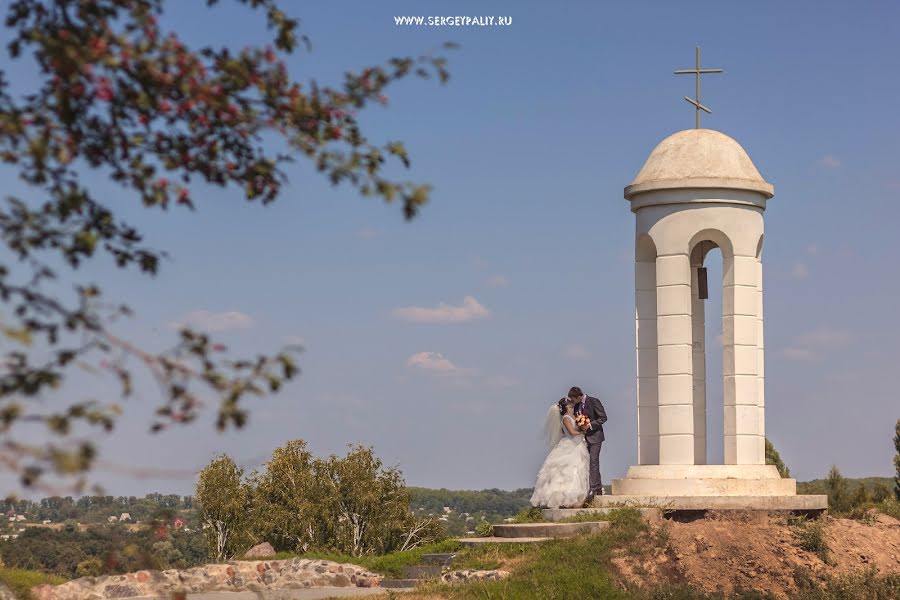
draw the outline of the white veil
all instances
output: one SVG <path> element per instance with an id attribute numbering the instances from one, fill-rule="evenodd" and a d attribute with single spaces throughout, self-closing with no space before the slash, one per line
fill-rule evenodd
<path id="1" fill-rule="evenodd" d="M 557 404 L 553 404 L 549 409 L 546 417 L 544 433 L 547 444 L 549 449 L 553 449 L 563 437 L 562 423 L 559 408 Z"/>

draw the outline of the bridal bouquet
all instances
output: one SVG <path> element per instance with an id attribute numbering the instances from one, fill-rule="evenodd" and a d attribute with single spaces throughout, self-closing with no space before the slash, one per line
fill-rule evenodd
<path id="1" fill-rule="evenodd" d="M 576 416 L 575 421 L 578 426 L 583 429 L 587 429 L 590 424 L 590 419 L 586 415 L 582 414 Z"/>

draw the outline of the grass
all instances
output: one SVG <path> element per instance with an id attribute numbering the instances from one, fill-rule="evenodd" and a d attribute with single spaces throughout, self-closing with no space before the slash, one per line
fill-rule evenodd
<path id="1" fill-rule="evenodd" d="M 19 600 L 32 600 L 30 589 L 38 585 L 45 584 L 58 585 L 68 581 L 64 578 L 35 571 L 0 567 L 0 581 L 8 587 Z"/>
<path id="2" fill-rule="evenodd" d="M 344 563 L 351 563 L 363 567 L 368 570 L 390 577 L 402 577 L 403 568 L 407 566 L 414 566 L 420 564 L 423 555 L 431 553 L 448 553 L 455 552 L 460 548 L 460 544 L 454 540 L 446 540 L 442 542 L 427 545 L 407 551 L 397 552 L 379 556 L 366 556 L 356 557 L 334 553 L 312 551 L 298 556 L 301 558 L 329 560 Z"/>
<path id="3" fill-rule="evenodd" d="M 810 520 L 802 517 L 798 517 L 789 519 L 789 523 L 794 529 L 798 545 L 801 549 L 815 553 L 827 564 L 829 549 L 825 535 L 825 524 L 823 519 L 814 519 Z"/>
<path id="4" fill-rule="evenodd" d="M 518 547 L 498 546 L 465 550 L 454 563 L 454 568 L 491 568 L 506 560 L 515 559 L 510 578 L 503 581 L 478 582 L 460 586 L 433 585 L 421 591 L 441 597 L 460 600 L 494 598 L 512 598 L 526 600 L 546 600 L 580 598 L 624 599 L 632 597 L 617 584 L 610 561 L 616 548 L 627 547 L 632 551 L 641 552 L 639 538 L 649 529 L 639 512 L 630 508 L 609 513 L 610 528 L 602 533 L 552 541 L 540 544 Z"/>

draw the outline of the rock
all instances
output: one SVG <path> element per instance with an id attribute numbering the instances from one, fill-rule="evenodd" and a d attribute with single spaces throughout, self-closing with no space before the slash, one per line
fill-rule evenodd
<path id="1" fill-rule="evenodd" d="M 106 587 L 104 591 L 105 598 L 129 598 L 139 596 L 137 589 L 131 585 L 114 584 Z"/>
<path id="2" fill-rule="evenodd" d="M 501 570 L 457 570 L 443 574 L 441 578 L 444 583 L 455 584 L 466 583 L 476 581 L 493 581 L 505 579 L 509 577 L 509 572 Z"/>
<path id="3" fill-rule="evenodd" d="M 265 558 L 274 557 L 276 553 L 272 545 L 266 541 L 251 548 L 245 553 L 244 558 Z"/>

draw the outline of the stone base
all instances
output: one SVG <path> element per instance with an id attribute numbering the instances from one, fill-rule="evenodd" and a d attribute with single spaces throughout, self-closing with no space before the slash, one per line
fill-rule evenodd
<path id="1" fill-rule="evenodd" d="M 828 507 L 826 495 L 795 495 L 775 496 L 771 495 L 719 496 L 702 495 L 690 496 L 664 495 L 606 495 L 593 498 L 593 507 L 602 508 L 625 507 L 656 507 L 665 510 L 682 511 L 729 510 L 744 510 L 777 511 L 812 513 L 825 511 Z"/>
<path id="2" fill-rule="evenodd" d="M 739 496 L 746 497 L 769 496 L 792 496 L 796 494 L 796 481 L 792 479 L 784 479 L 780 477 L 775 467 L 771 465 L 643 465 L 630 467 L 624 479 L 613 480 L 612 493 L 617 496 Z"/>

